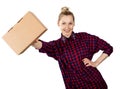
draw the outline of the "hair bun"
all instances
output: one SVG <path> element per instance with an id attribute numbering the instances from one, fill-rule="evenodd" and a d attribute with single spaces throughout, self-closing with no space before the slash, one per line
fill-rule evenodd
<path id="1" fill-rule="evenodd" d="M 69 8 L 67 7 L 62 7 L 61 10 L 61 12 L 65 12 L 69 11 Z"/>

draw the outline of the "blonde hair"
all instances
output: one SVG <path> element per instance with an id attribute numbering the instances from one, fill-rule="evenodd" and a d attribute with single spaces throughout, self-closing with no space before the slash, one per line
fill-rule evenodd
<path id="1" fill-rule="evenodd" d="M 65 15 L 71 15 L 73 17 L 73 21 L 75 21 L 74 15 L 73 14 L 69 9 L 68 7 L 62 7 L 61 9 L 61 13 L 59 14 L 58 21 L 59 22 L 61 18 Z"/>

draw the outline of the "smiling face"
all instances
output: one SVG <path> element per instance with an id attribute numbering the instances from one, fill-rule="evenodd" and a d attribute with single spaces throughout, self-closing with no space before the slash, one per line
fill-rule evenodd
<path id="1" fill-rule="evenodd" d="M 60 27 L 62 35 L 66 37 L 67 38 L 69 38 L 71 36 L 73 29 L 74 25 L 73 16 L 71 15 L 63 15 L 59 21 L 58 22 L 58 26 Z"/>

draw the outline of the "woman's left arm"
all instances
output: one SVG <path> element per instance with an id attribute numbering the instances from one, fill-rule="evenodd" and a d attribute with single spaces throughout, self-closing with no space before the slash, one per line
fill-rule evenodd
<path id="1" fill-rule="evenodd" d="M 84 58 L 83 61 L 86 66 L 89 66 L 96 67 L 105 60 L 108 56 L 108 54 L 104 53 L 102 53 L 100 57 L 95 61 L 94 62 L 88 59 L 89 58 Z"/>
<path id="2" fill-rule="evenodd" d="M 101 63 L 109 56 L 110 56 L 110 55 L 113 51 L 113 47 L 108 43 L 102 39 L 99 38 L 99 37 L 91 35 L 88 35 L 89 38 L 88 39 L 90 38 L 90 40 L 91 38 L 90 43 L 93 44 L 93 48 L 91 45 L 92 51 L 93 53 L 98 51 L 101 50 L 104 52 L 100 55 L 101 56 L 97 58 L 95 62 L 94 60 L 94 62 L 88 59 L 89 58 L 84 58 L 83 61 L 86 66 L 91 66 L 96 67 Z"/>

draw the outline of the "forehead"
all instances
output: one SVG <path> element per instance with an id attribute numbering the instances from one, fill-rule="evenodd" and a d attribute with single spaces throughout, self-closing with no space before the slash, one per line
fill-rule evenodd
<path id="1" fill-rule="evenodd" d="M 72 15 L 63 15 L 60 20 L 60 21 L 65 22 L 73 22 L 73 18 Z"/>

